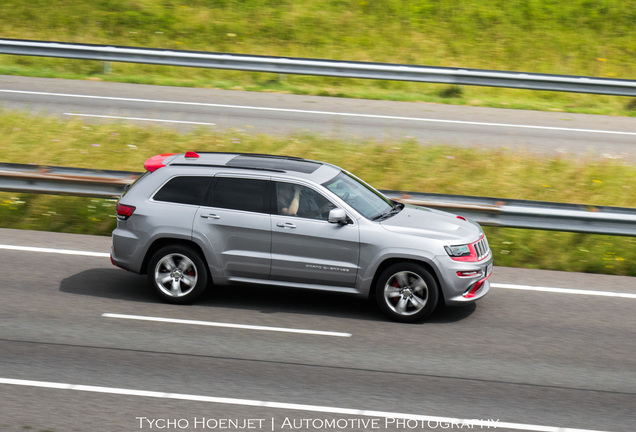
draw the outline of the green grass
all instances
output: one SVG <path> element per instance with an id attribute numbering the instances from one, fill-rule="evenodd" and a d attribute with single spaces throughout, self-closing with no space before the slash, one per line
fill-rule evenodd
<path id="1" fill-rule="evenodd" d="M 214 2 L 199 0 L 61 0 L 57 2 L 3 0 L 0 36 L 10 38 L 327 59 L 470 68 L 636 79 L 636 0 L 459 0 L 455 1 L 359 0 L 218 0 Z M 192 149 L 214 151 L 250 151 L 307 157 L 333 162 L 368 180 L 378 188 L 615 206 L 636 207 L 636 167 L 618 160 L 547 158 L 521 153 L 420 146 L 411 141 L 391 142 L 364 141 L 353 144 L 303 134 L 286 139 L 236 132 L 214 133 L 201 130 L 187 134 L 156 128 L 142 128 L 120 124 L 94 126 L 81 122 L 29 117 L 21 113 L 1 112 L 0 117 L 0 148 L 7 162 L 140 171 L 144 160 L 157 153 Z M 417 83 L 271 74 L 119 63 L 112 63 L 108 72 L 102 62 L 0 55 L 0 74 L 66 78 L 407 101 L 636 116 L 636 98 Z M 636 276 L 636 239 L 617 237 L 507 229 L 487 229 L 497 264 Z M 0 193 L 0 226 L 108 235 L 115 224 L 112 200 Z"/>
<path id="2" fill-rule="evenodd" d="M 636 0 L 573 0 L 566 2 L 551 0 L 458 0 L 454 1 L 360 0 L 237 0 L 201 1 L 149 0 L 43 1 L 4 0 L 0 30 L 2 37 L 13 38 L 281 56 L 520 71 L 633 79 L 636 68 Z M 154 84 L 225 88 L 364 98 L 417 101 L 636 116 L 636 103 L 633 98 L 475 87 L 450 87 L 445 85 L 270 74 L 118 63 L 112 64 L 108 74 L 100 62 L 2 55 L 0 59 L 0 74 L 99 79 Z"/>
<path id="3" fill-rule="evenodd" d="M 396 142 L 373 141 L 345 142 L 312 135 L 300 135 L 284 138 L 233 131 L 219 133 L 203 129 L 186 134 L 156 127 L 141 127 L 120 123 L 91 125 L 78 120 L 64 121 L 53 118 L 31 117 L 21 112 L 0 112 L 0 135 L 4 162 L 137 171 L 143 171 L 143 161 L 156 154 L 192 150 L 211 151 L 255 152 L 298 156 L 327 161 L 343 167 L 381 189 L 471 195 L 487 195 L 495 197 L 636 208 L 636 166 L 620 160 L 608 159 L 571 159 L 564 157 L 546 157 L 502 150 L 465 149 L 442 146 L 425 147 L 408 140 Z M 636 276 L 636 238 L 496 228 L 487 228 L 487 233 L 498 265 L 615 274 Z M 0 192 L 0 227 L 109 235 L 115 225 L 114 200 L 32 195 Z"/>

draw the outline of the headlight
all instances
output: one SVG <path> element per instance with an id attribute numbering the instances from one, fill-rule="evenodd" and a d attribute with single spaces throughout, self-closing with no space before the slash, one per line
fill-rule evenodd
<path id="1" fill-rule="evenodd" d="M 448 254 L 452 257 L 458 257 L 469 256 L 471 255 L 471 251 L 468 245 L 458 245 L 454 246 L 445 246 L 445 248 Z"/>
<path id="2" fill-rule="evenodd" d="M 475 242 L 469 244 L 445 246 L 445 250 L 451 258 L 456 261 L 471 262 L 477 262 L 484 259 L 490 255 L 490 250 L 485 235 L 482 235 L 480 239 Z"/>

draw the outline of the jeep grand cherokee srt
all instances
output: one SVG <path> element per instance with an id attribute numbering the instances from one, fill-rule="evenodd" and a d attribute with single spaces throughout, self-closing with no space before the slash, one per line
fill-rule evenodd
<path id="1" fill-rule="evenodd" d="M 253 284 L 293 287 L 350 293 L 374 299 L 389 318 L 402 322 L 420 322 L 430 315 L 438 303 L 458 305 L 476 301 L 487 294 L 493 259 L 485 235 L 479 225 L 462 217 L 428 208 L 402 204 L 391 200 L 347 171 L 327 163 L 291 157 L 249 154 L 187 152 L 183 154 L 162 154 L 148 159 L 145 164 L 146 172 L 123 193 L 117 205 L 117 227 L 113 233 L 112 262 L 121 268 L 147 275 L 149 284 L 160 298 L 171 303 L 191 303 L 210 286 Z"/>

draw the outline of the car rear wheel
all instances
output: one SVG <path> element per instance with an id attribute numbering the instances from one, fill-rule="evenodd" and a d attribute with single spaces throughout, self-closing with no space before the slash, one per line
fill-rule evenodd
<path id="1" fill-rule="evenodd" d="M 376 300 L 381 310 L 392 319 L 399 322 L 412 323 L 421 322 L 433 312 L 437 304 L 438 298 L 438 289 L 436 281 L 427 270 L 420 265 L 413 263 L 398 263 L 390 266 L 382 272 L 378 280 L 376 288 Z"/>
<path id="2" fill-rule="evenodd" d="M 163 247 L 154 253 L 148 265 L 147 277 L 150 285 L 155 293 L 163 300 L 169 303 L 180 304 L 190 303 L 196 299 L 205 291 L 208 281 L 208 274 L 205 263 L 200 254 L 190 247 L 182 245 L 172 245 Z"/>

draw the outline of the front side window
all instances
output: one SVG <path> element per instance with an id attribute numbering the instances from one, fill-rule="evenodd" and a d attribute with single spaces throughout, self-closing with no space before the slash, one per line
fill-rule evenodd
<path id="1" fill-rule="evenodd" d="M 331 202 L 318 192 L 308 187 L 296 184 L 283 182 L 276 182 L 277 209 L 277 214 L 282 215 L 295 216 L 312 219 L 323 220 L 328 220 L 329 211 L 335 207 Z"/>
<path id="2" fill-rule="evenodd" d="M 265 180 L 240 178 L 219 177 L 212 193 L 211 206 L 221 208 L 262 213 L 269 213 L 269 198 L 270 182 Z"/>
<path id="3" fill-rule="evenodd" d="M 380 193 L 370 186 L 351 175 L 345 172 L 341 172 L 337 176 L 326 182 L 322 185 L 335 194 L 366 218 L 373 220 L 392 211 L 394 207 L 393 203 Z"/>
<path id="4" fill-rule="evenodd" d="M 153 200 L 158 201 L 194 205 L 200 205 L 211 181 L 211 177 L 191 176 L 181 176 L 170 179 L 154 196 Z"/>

